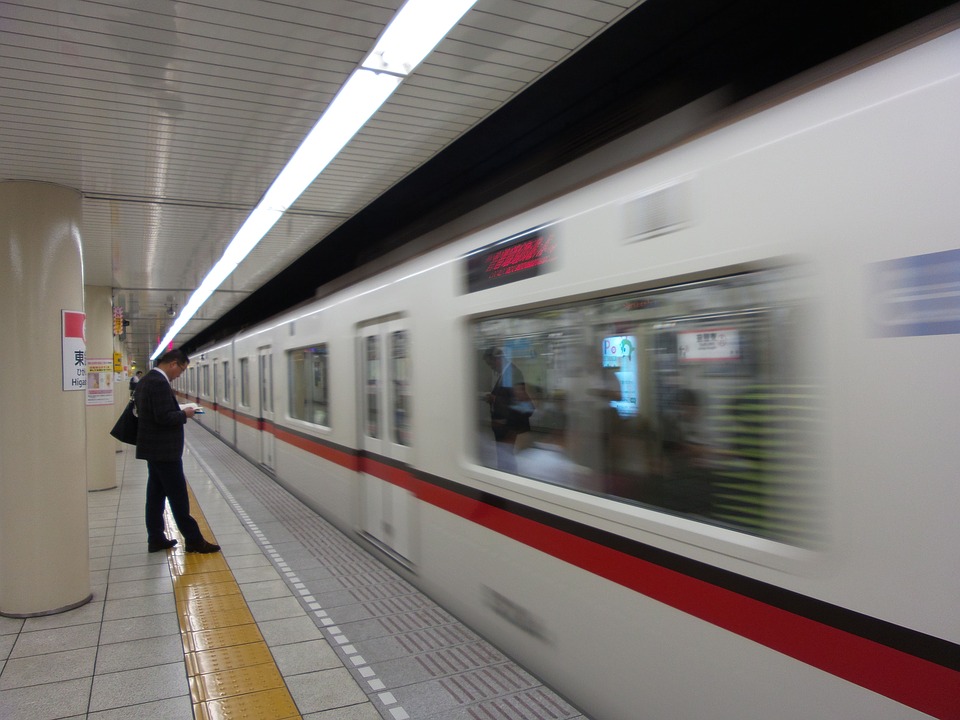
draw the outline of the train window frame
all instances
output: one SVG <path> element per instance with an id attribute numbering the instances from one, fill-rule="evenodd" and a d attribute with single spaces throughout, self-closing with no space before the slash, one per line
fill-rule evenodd
<path id="1" fill-rule="evenodd" d="M 390 389 L 390 400 L 388 406 L 394 420 L 391 424 L 391 442 L 406 448 L 412 447 L 412 412 L 413 398 L 411 390 L 412 358 L 410 351 L 410 332 L 407 327 L 389 329 L 387 336 L 387 345 L 385 349 L 388 364 L 387 379 Z"/>
<path id="2" fill-rule="evenodd" d="M 272 346 L 267 345 L 257 348 L 258 388 L 258 401 L 260 405 L 260 413 L 264 416 L 274 414 L 274 369 L 273 364 L 274 354 Z"/>
<path id="3" fill-rule="evenodd" d="M 221 401 L 227 405 L 232 404 L 232 398 L 231 396 L 232 386 L 230 370 L 230 361 L 225 359 L 222 363 L 222 372 L 223 380 Z"/>
<path id="4" fill-rule="evenodd" d="M 810 533 L 802 537 L 775 533 L 763 533 L 727 521 L 721 522 L 649 503 L 626 501 L 615 494 L 590 492 L 584 489 L 498 469 L 482 459 L 477 446 L 468 440 L 468 475 L 479 481 L 549 501 L 580 508 L 591 507 L 591 514 L 599 514 L 614 521 L 697 544 L 709 541 L 712 548 L 720 538 L 729 541 L 731 549 L 738 548 L 737 555 L 762 549 L 754 560 L 766 563 L 765 559 L 803 556 L 820 546 L 826 520 L 812 511 L 806 511 L 803 522 L 809 522 Z M 805 323 L 797 335 L 810 331 L 810 318 L 803 314 L 812 303 L 809 287 L 803 284 L 808 272 L 793 263 L 731 270 L 695 280 L 664 281 L 651 288 L 613 290 L 583 298 L 561 298 L 533 307 L 508 308 L 467 317 L 467 343 L 470 353 L 477 357 L 478 377 L 483 377 L 481 351 L 488 341 L 479 337 L 478 328 L 484 323 L 508 323 L 513 320 L 585 307 L 662 296 L 693 288 L 706 288 L 730 285 L 735 291 L 738 283 L 761 288 L 779 300 L 788 295 Z M 811 464 L 800 481 L 809 492 L 811 503 L 821 512 L 822 473 L 816 460 L 822 438 L 814 437 L 807 453 Z M 812 352 L 807 352 L 800 369 L 793 368 L 792 372 L 809 373 L 810 382 L 818 378 Z M 719 322 L 730 319 L 730 312 L 705 313 L 701 316 Z M 472 433 L 490 432 L 479 419 L 469 424 Z M 809 402 L 816 412 L 822 403 L 822 396 L 818 395 Z M 674 321 L 690 321 L 696 324 L 696 314 L 688 318 L 673 318 Z M 795 284 L 787 288 L 776 285 L 776 281 Z M 823 386 L 823 378 L 819 377 L 819 391 Z"/>
<path id="5" fill-rule="evenodd" d="M 239 360 L 239 376 L 240 392 L 239 405 L 244 408 L 251 409 L 250 396 L 250 357 L 241 357 Z"/>
<path id="6" fill-rule="evenodd" d="M 288 418 L 314 428 L 332 429 L 332 386 L 330 380 L 330 357 L 329 342 L 318 342 L 287 349 L 285 353 L 288 388 L 288 401 L 286 410 Z M 305 383 L 300 394 L 295 384 L 299 380 L 306 378 L 306 359 L 309 352 L 311 359 L 312 387 L 319 390 L 322 402 L 311 399 L 308 400 Z M 296 354 L 302 354 L 302 365 L 299 374 L 294 366 Z M 295 413 L 295 407 L 298 397 L 302 399 L 304 406 L 303 413 Z M 307 408 L 308 404 L 311 409 L 308 417 Z M 318 418 L 318 411 L 324 415 Z"/>

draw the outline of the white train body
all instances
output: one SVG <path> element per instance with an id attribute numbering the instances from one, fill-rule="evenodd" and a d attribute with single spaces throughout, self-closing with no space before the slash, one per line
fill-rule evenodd
<path id="1" fill-rule="evenodd" d="M 338 290 L 195 356 L 179 390 L 210 408 L 199 419 L 323 515 L 388 559 L 400 573 L 596 718 L 861 718 L 960 717 L 960 448 L 957 435 L 960 400 L 960 31 L 948 33 L 649 158 L 641 159 L 642 130 L 436 233 L 451 240 L 423 255 Z M 480 360 L 491 339 L 522 369 L 533 405 L 532 429 L 511 448 L 521 461 L 532 440 L 563 457 L 580 483 L 494 467 L 489 405 L 480 396 L 496 379 Z M 691 509 L 689 494 L 673 500 L 664 407 L 687 381 L 708 401 L 710 510 Z M 636 366 L 617 360 L 622 385 L 608 416 L 624 430 L 612 444 L 571 408 L 592 397 L 570 380 L 595 383 L 590 357 L 604 365 L 597 338 L 637 346 Z M 731 476 L 739 490 L 752 456 L 730 448 L 772 430 L 800 444 L 792 465 L 784 448 L 768 452 L 759 490 L 745 499 L 765 503 L 755 528 L 743 510 L 721 510 Z M 763 397 L 760 423 L 745 430 L 745 397 Z M 492 272 L 466 280 L 470 253 Z M 786 431 L 768 420 L 788 416 Z"/>

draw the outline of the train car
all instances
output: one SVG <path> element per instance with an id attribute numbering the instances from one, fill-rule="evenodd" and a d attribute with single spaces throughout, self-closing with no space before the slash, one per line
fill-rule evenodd
<path id="1" fill-rule="evenodd" d="M 182 376 L 178 390 L 184 400 L 194 402 L 205 411 L 196 416 L 196 420 L 230 445 L 237 446 L 239 419 L 245 417 L 236 404 L 243 401 L 236 394 L 242 391 L 236 389 L 242 380 L 242 375 L 234 370 L 234 350 L 232 341 L 212 347 L 192 358 L 185 381 Z"/>
<path id="2" fill-rule="evenodd" d="M 316 300 L 195 355 L 198 397 L 214 411 L 201 421 L 285 486 L 594 718 L 960 718 L 960 545 L 956 368 L 960 350 L 960 203 L 960 30 L 924 38 L 663 150 L 649 152 L 650 137 L 682 119 L 670 116 L 431 234 L 445 242 L 427 253 L 336 288 L 321 288 Z"/>

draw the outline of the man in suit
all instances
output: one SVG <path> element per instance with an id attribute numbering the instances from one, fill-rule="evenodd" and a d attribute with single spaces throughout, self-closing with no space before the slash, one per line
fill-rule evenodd
<path id="1" fill-rule="evenodd" d="M 176 524 L 185 540 L 187 552 L 212 553 L 220 550 L 219 546 L 209 542 L 204 538 L 196 521 L 190 514 L 189 500 L 182 462 L 185 423 L 195 412 L 193 408 L 180 409 L 171 384 L 189 366 L 189 358 L 179 348 L 164 353 L 156 366 L 137 383 L 134 396 L 138 418 L 136 457 L 147 461 L 148 471 L 145 514 L 149 552 L 156 552 L 174 547 L 178 540 L 166 538 L 163 514 L 165 500 L 169 503 Z"/>

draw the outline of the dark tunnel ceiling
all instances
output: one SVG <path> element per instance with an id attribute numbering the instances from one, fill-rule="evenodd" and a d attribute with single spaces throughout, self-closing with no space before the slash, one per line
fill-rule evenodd
<path id="1" fill-rule="evenodd" d="M 361 211 L 184 346 L 189 353 L 312 298 L 317 288 L 510 191 L 672 111 L 723 87 L 728 102 L 741 100 L 954 3 L 933 0 L 783 3 L 769 0 L 648 0 L 602 35 Z"/>

